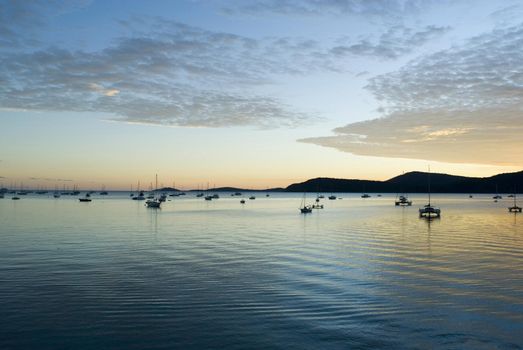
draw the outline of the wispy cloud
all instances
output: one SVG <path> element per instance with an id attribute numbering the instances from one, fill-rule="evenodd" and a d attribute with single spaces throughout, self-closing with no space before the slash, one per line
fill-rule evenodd
<path id="1" fill-rule="evenodd" d="M 48 19 L 70 11 L 84 7 L 89 4 L 92 0 L 72 0 L 68 1 L 44 0 L 12 1 L 8 0 L 0 0 L 0 50 L 8 50 L 17 49 L 21 47 L 33 47 L 39 43 L 39 32 L 46 26 Z"/>
<path id="2" fill-rule="evenodd" d="M 5 108 L 32 110 L 101 112 L 113 114 L 116 121 L 162 125 L 206 127 L 251 126 L 266 128 L 300 125 L 304 119 L 313 120 L 317 118 L 283 102 L 261 89 L 286 76 L 305 75 L 320 71 L 343 71 L 344 56 L 348 54 L 381 58 L 395 58 L 410 51 L 447 29 L 430 26 L 418 31 L 401 26 L 392 28 L 381 36 L 376 43 L 362 42 L 351 44 L 346 38 L 333 47 L 313 40 L 293 38 L 275 38 L 255 39 L 233 34 L 210 31 L 159 18 L 143 19 L 139 23 L 146 28 L 154 23 L 154 30 L 136 30 L 135 36 L 118 38 L 112 45 L 98 51 L 83 51 L 52 47 L 31 52 L 15 52 L 0 54 L 0 107 Z M 119 21 L 123 25 L 132 26 L 131 22 Z"/>
<path id="3" fill-rule="evenodd" d="M 34 177 L 30 177 L 29 180 L 35 181 L 39 181 L 56 182 L 71 182 L 74 181 L 69 179 L 53 178 L 46 178 Z"/>
<path id="4" fill-rule="evenodd" d="M 54 47 L 29 53 L 13 53 L 0 55 L 0 106 L 4 108 L 17 108 L 30 110 L 87 111 L 113 113 L 114 120 L 169 125 L 217 127 L 226 126 L 251 125 L 262 127 L 292 126 L 305 118 L 313 118 L 290 108 L 276 98 L 257 93 L 257 87 L 270 83 L 271 77 L 277 74 L 300 74 L 316 69 L 331 69 L 328 61 L 310 54 L 315 48 L 315 43 L 311 41 L 284 39 L 255 40 L 231 34 L 211 32 L 177 23 L 157 20 L 163 31 L 132 37 L 123 37 L 110 46 L 98 52 L 74 51 Z"/>
<path id="5" fill-rule="evenodd" d="M 472 38 L 465 44 L 415 60 L 396 72 L 374 77 L 367 88 L 381 101 L 385 113 L 382 118 L 350 124 L 333 130 L 336 135 L 300 140 L 361 155 L 425 159 L 449 162 L 461 162 L 495 164 L 523 164 L 523 157 L 521 136 L 523 132 L 522 101 L 523 85 L 523 29 L 523 25 L 498 30 Z"/>
<path id="6" fill-rule="evenodd" d="M 430 25 L 419 30 L 415 30 L 401 25 L 396 25 L 389 27 L 375 42 L 370 39 L 365 39 L 354 42 L 349 42 L 333 47 L 330 52 L 335 55 L 340 56 L 348 56 L 346 55 L 376 57 L 386 59 L 394 59 L 406 54 L 413 52 L 417 48 L 449 31 L 451 27 L 445 27 Z"/>
<path id="7" fill-rule="evenodd" d="M 375 0 L 255 0 L 247 2 L 243 1 L 226 2 L 223 6 L 226 13 L 247 13 L 251 14 L 270 13 L 288 15 L 345 15 L 349 14 L 371 16 L 379 16 L 390 19 L 398 17 L 407 14 L 418 13 L 435 2 L 428 0 L 389 0 L 385 1 Z"/>

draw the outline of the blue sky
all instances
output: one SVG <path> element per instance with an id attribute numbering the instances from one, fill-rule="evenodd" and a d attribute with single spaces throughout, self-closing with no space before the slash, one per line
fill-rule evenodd
<path id="1" fill-rule="evenodd" d="M 76 183 L 84 187 L 126 188 L 140 180 L 146 184 L 158 173 L 163 183 L 191 187 L 209 183 L 222 186 L 273 187 L 318 176 L 353 178 L 386 179 L 405 171 L 426 169 L 429 163 L 434 171 L 477 176 L 520 170 L 523 159 L 521 133 L 523 63 L 523 5 L 518 1 L 303 0 L 201 1 L 0 1 L 0 184 L 25 183 L 29 186 L 53 186 Z"/>

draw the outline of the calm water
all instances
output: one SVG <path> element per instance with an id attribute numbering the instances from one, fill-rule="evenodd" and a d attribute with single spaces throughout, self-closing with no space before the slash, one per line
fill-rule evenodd
<path id="1" fill-rule="evenodd" d="M 432 201 L 442 208 L 442 218 L 429 223 L 417 216 L 417 208 L 425 202 L 424 196 L 412 196 L 414 207 L 400 208 L 393 205 L 394 195 L 364 199 L 355 194 L 344 194 L 342 200 L 324 200 L 325 208 L 306 215 L 299 214 L 300 195 L 283 194 L 262 195 L 242 206 L 238 199 L 223 195 L 219 200 L 208 202 L 191 194 L 165 203 L 161 210 L 146 209 L 141 202 L 131 201 L 127 194 L 112 194 L 104 198 L 95 195 L 92 203 L 80 203 L 73 197 L 52 198 L 33 195 L 12 202 L 9 195 L 0 200 L 0 349 L 373 349 L 377 348 L 518 349 L 523 347 L 523 215 L 507 213 L 508 199 L 494 204 L 489 196 L 435 195 Z"/>

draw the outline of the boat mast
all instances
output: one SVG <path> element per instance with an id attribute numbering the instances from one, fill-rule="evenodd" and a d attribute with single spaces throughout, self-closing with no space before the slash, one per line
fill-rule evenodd
<path id="1" fill-rule="evenodd" d="M 431 203 L 431 189 L 430 172 L 430 164 L 428 167 L 428 204 L 430 207 Z"/>

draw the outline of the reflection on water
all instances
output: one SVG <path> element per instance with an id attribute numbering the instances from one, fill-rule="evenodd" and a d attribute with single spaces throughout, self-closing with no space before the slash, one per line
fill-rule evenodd
<path id="1" fill-rule="evenodd" d="M 394 207 L 393 196 L 363 199 L 359 195 L 343 194 L 343 200 L 325 201 L 325 208 L 308 215 L 299 214 L 300 195 L 276 194 L 241 205 L 235 197 L 208 202 L 189 196 L 166 202 L 161 210 L 148 209 L 125 194 L 104 197 L 82 204 L 71 198 L 40 198 L 28 196 L 19 201 L 0 200 L 0 307 L 2 311 L 0 348 L 53 349 L 194 349 L 211 348 L 244 349 L 291 348 L 304 349 L 393 348 L 520 348 L 523 343 L 523 234 L 521 214 L 508 214 L 506 202 L 493 203 L 487 196 L 470 199 L 460 195 L 434 196 L 432 201 L 442 209 L 441 219 L 427 221 L 418 217 L 418 207 L 424 204 L 425 198 L 412 196 L 413 207 Z"/>

